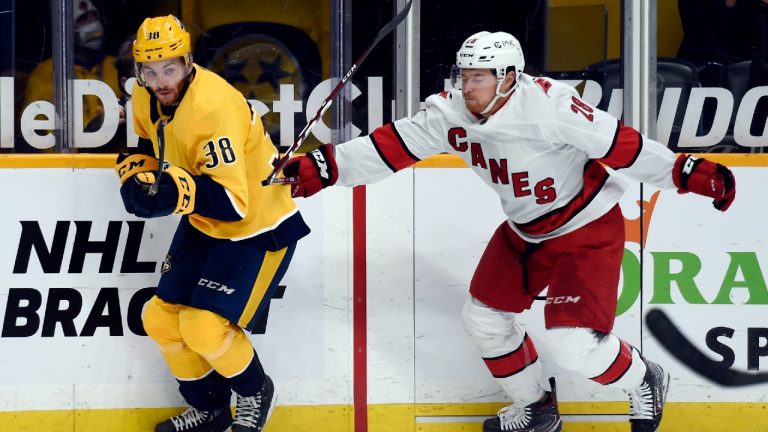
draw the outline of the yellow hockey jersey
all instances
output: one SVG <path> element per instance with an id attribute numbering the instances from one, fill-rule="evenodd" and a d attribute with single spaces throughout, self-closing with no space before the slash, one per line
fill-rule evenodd
<path id="1" fill-rule="evenodd" d="M 262 182 L 272 171 L 272 160 L 278 156 L 277 150 L 264 130 L 259 116 L 238 91 L 216 74 L 198 65 L 194 65 L 195 75 L 171 117 L 164 113 L 157 99 L 145 87 L 135 86 L 132 95 L 134 126 L 136 134 L 152 141 L 156 157 L 159 153 L 157 130 L 158 122 L 163 118 L 167 123 L 164 129 L 164 160 L 171 165 L 182 168 L 194 176 L 207 176 L 225 189 L 229 202 L 219 202 L 223 206 L 231 205 L 241 220 L 226 221 L 194 213 L 188 216 L 191 224 L 200 231 L 214 238 L 238 240 L 263 235 L 281 248 L 286 241 L 297 240 L 308 232 L 287 186 L 262 186 Z"/>

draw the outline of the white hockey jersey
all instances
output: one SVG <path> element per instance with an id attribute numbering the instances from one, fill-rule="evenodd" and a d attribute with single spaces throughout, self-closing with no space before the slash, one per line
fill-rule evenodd
<path id="1" fill-rule="evenodd" d="M 338 184 L 348 186 L 372 183 L 431 155 L 445 152 L 457 155 L 498 194 L 512 228 L 526 240 L 536 242 L 568 233 L 602 216 L 616 204 L 625 190 L 626 183 L 608 172 L 606 166 L 619 171 L 631 178 L 663 188 L 675 188 L 671 175 L 676 156 L 666 146 L 646 138 L 633 129 L 623 126 L 616 118 L 583 102 L 574 88 L 550 79 L 521 74 L 519 86 L 503 106 L 487 120 L 475 116 L 466 110 L 461 91 L 451 90 L 427 97 L 426 108 L 409 119 L 402 119 L 374 130 L 370 135 L 354 139 L 336 146 L 335 155 L 339 171 Z"/>

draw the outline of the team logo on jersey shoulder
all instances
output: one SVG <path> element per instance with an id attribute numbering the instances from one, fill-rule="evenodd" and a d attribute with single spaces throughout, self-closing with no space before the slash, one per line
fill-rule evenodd
<path id="1" fill-rule="evenodd" d="M 446 91 L 441 91 L 443 92 L 438 93 L 438 96 L 442 97 L 445 99 L 451 99 L 451 95 L 450 92 Z"/>
<path id="2" fill-rule="evenodd" d="M 172 265 L 171 263 L 172 259 L 170 255 L 171 254 L 167 254 L 162 264 L 161 269 L 161 273 L 165 273 L 171 270 Z"/>
<path id="3" fill-rule="evenodd" d="M 534 83 L 538 85 L 544 92 L 544 93 L 548 95 L 548 90 L 552 87 L 552 83 L 549 81 L 541 77 L 539 77 L 534 80 Z"/>

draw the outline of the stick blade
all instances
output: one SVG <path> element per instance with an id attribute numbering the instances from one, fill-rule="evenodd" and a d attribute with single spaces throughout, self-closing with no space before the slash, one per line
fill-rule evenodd
<path id="1" fill-rule="evenodd" d="M 722 386 L 734 387 L 768 383 L 768 374 L 741 372 L 730 368 L 724 364 L 708 357 L 692 344 L 688 339 L 671 320 L 666 313 L 659 309 L 652 309 L 647 313 L 645 318 L 646 324 L 651 333 L 662 346 L 672 355 L 682 363 L 701 376 Z"/>

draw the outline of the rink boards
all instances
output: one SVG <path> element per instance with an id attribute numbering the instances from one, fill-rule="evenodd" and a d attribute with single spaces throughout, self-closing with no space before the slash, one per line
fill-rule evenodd
<path id="1" fill-rule="evenodd" d="M 298 203 L 313 233 L 301 241 L 284 282 L 285 294 L 271 303 L 264 333 L 252 336 L 267 371 L 275 380 L 280 403 L 267 431 L 364 431 L 366 420 L 370 431 L 478 431 L 482 420 L 506 403 L 461 325 L 460 312 L 471 275 L 492 231 L 504 220 L 497 198 L 467 169 L 450 157 L 437 157 L 361 190 L 335 188 Z M 2 188 L 0 264 L 4 277 L 0 297 L 0 430 L 101 431 L 144 431 L 183 404 L 159 354 L 140 326 L 141 309 L 154 287 L 177 219 L 141 220 L 123 212 L 110 156 L 7 157 L 0 159 Z M 673 377 L 663 431 L 766 430 L 767 386 L 722 389 L 695 375 L 662 351 L 642 326 L 642 315 L 650 307 L 663 307 L 700 349 L 739 368 L 764 371 L 768 366 L 768 330 L 766 323 L 768 256 L 764 223 L 768 208 L 764 186 L 768 180 L 764 156 L 720 155 L 717 159 L 733 167 L 738 181 L 738 198 L 728 213 L 720 214 L 703 198 L 632 184 L 621 204 L 627 220 L 627 239 L 615 332 L 670 369 Z M 561 410 L 566 416 L 566 430 L 626 431 L 626 396 L 567 373 L 546 362 L 548 348 L 540 336 L 544 326 L 539 302 L 520 318 L 535 340 L 546 371 L 557 378 Z M 645 226 L 641 232 L 638 200 L 647 202 Z M 639 240 L 645 234 L 646 247 L 640 257 Z"/>

